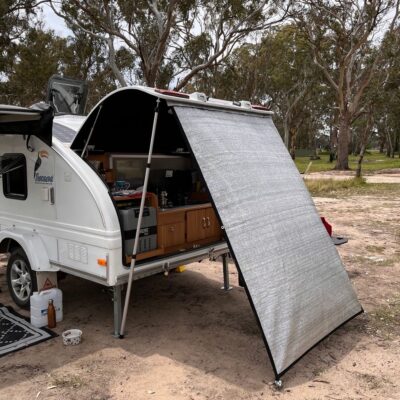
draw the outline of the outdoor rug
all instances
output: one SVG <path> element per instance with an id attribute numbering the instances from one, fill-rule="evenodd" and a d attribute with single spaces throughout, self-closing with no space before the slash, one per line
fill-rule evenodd
<path id="1" fill-rule="evenodd" d="M 39 343 L 58 335 L 45 328 L 35 328 L 23 317 L 15 312 L 11 307 L 7 307 L 1 304 L 0 305 L 0 357 L 12 352 L 14 352 Z"/>

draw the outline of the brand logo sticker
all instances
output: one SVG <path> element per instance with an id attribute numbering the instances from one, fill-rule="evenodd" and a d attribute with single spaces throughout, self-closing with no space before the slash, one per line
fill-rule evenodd
<path id="1" fill-rule="evenodd" d="M 54 175 L 52 171 L 52 164 L 49 159 L 49 155 L 46 150 L 42 150 L 38 152 L 38 156 L 35 163 L 34 170 L 34 179 L 35 183 L 40 184 L 50 184 L 50 185 L 54 183 Z"/>

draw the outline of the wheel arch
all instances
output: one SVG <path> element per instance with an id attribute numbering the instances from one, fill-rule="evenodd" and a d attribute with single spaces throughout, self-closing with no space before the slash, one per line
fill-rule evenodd
<path id="1" fill-rule="evenodd" d="M 28 233 L 15 230 L 11 231 L 0 233 L 0 253 L 4 253 L 11 252 L 20 247 L 24 252 L 28 260 L 33 271 L 57 271 L 58 269 L 51 266 L 47 251 L 41 238 L 36 234 Z"/>
<path id="2" fill-rule="evenodd" d="M 11 238 L 4 238 L 0 243 L 0 253 L 9 253 L 13 252 L 16 248 L 22 248 L 22 247 L 18 242 Z"/>

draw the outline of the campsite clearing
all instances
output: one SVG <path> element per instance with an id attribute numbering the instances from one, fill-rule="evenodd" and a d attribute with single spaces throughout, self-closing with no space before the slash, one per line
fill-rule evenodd
<path id="1" fill-rule="evenodd" d="M 166 277 L 159 275 L 135 282 L 126 339 L 112 338 L 112 304 L 110 294 L 96 284 L 70 277 L 59 282 L 64 294 L 64 321 L 55 328 L 60 335 L 64 329 L 77 328 L 83 330 L 83 343 L 76 347 L 63 347 L 61 336 L 2 358 L 0 369 L 0 399 L 131 399 L 190 399 L 194 400 L 217 399 L 265 399 L 270 398 L 293 399 L 400 399 L 400 218 L 398 207 L 400 197 L 398 185 L 385 185 L 385 191 L 343 189 L 326 197 L 314 197 L 317 208 L 333 225 L 335 233 L 349 237 L 349 243 L 338 248 L 360 300 L 367 313 L 348 323 L 314 349 L 284 376 L 285 388 L 279 393 L 272 387 L 273 375 L 261 337 L 244 290 L 238 287 L 236 270 L 231 265 L 231 281 L 235 289 L 227 293 L 220 290 L 222 279 L 221 263 L 190 264 L 184 273 L 174 273 Z M 0 267 L 0 303 L 12 305 L 5 284 L 5 264 Z"/>

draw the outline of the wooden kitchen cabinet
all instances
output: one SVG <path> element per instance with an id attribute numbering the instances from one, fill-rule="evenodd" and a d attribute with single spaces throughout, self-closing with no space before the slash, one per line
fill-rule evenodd
<path id="1" fill-rule="evenodd" d="M 213 208 L 209 208 L 205 209 L 206 227 L 207 225 L 206 232 L 206 237 L 220 237 L 221 235 L 221 227 L 219 221 L 215 212 Z"/>
<path id="2" fill-rule="evenodd" d="M 188 242 L 194 242 L 206 238 L 206 216 L 205 209 L 201 209 L 199 210 L 188 211 L 186 214 L 186 234 Z"/>
<path id="3" fill-rule="evenodd" d="M 209 238 L 213 239 L 217 238 L 221 236 L 221 228 L 217 217 L 212 207 L 209 207 L 197 210 L 188 211 L 186 215 L 186 238 L 187 242 L 191 242 L 202 241 Z"/>
<path id="4" fill-rule="evenodd" d="M 162 254 L 167 254 L 204 245 L 221 240 L 221 228 L 217 217 L 210 203 L 205 204 L 194 205 L 165 210 L 159 210 L 157 214 L 157 231 L 158 251 Z M 144 253 L 143 258 L 147 258 Z"/>
<path id="5" fill-rule="evenodd" d="M 172 247 L 181 245 L 185 243 L 185 226 L 184 222 L 170 223 L 172 224 L 161 225 L 159 231 L 159 242 L 162 248 Z"/>

